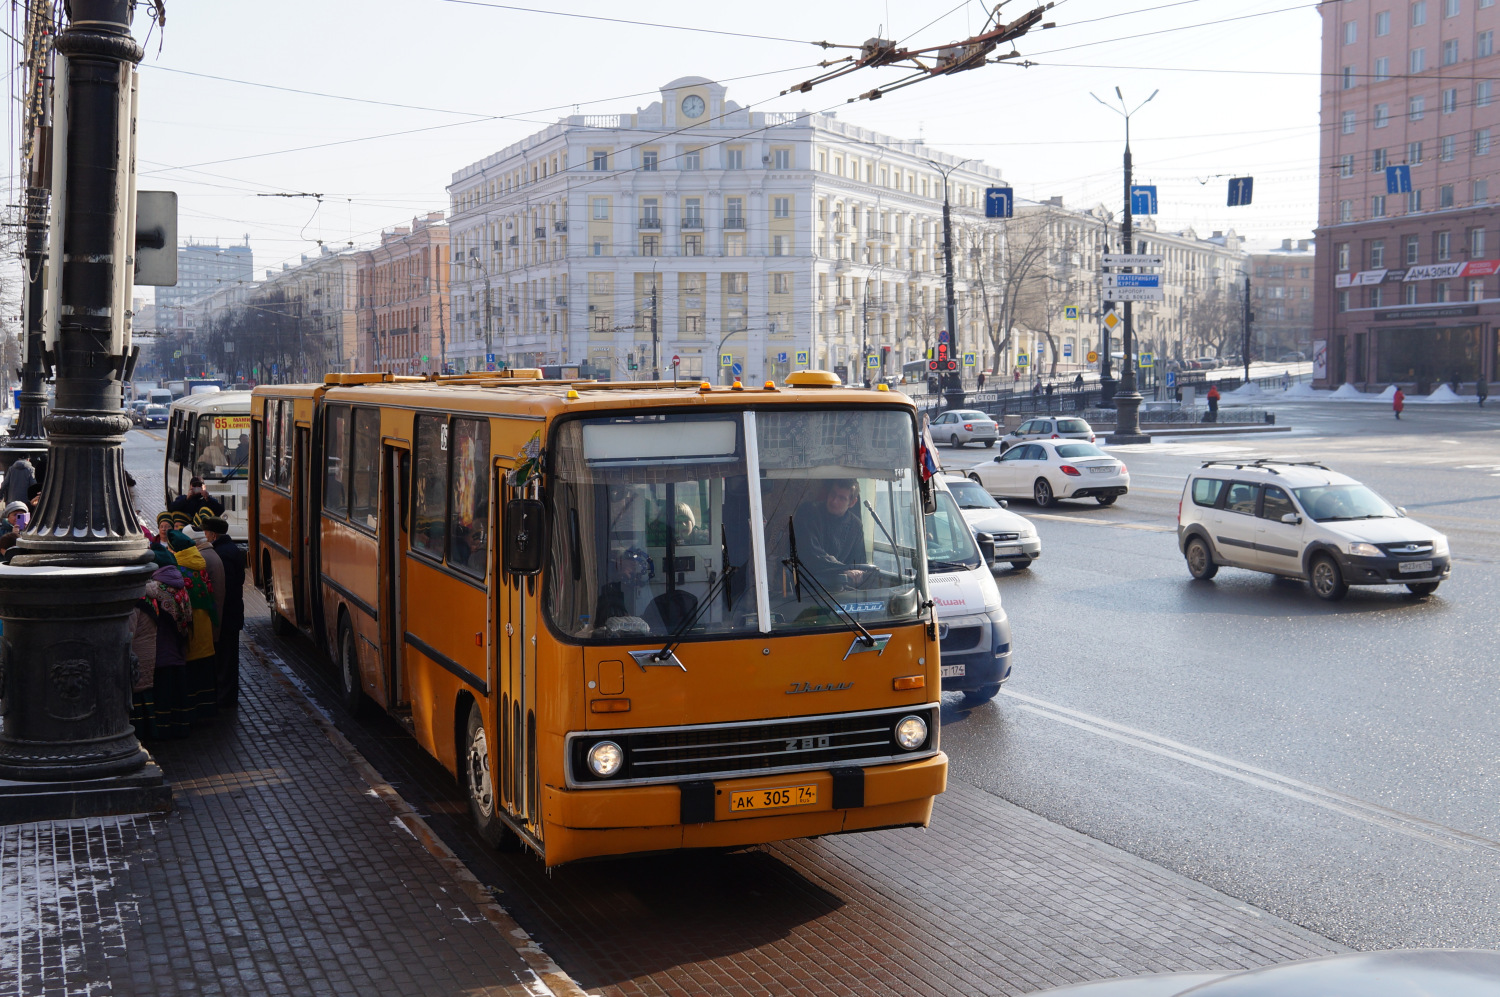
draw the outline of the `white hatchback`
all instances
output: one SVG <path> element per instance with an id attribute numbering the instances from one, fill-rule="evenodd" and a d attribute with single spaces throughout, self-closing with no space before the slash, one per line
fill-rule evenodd
<path id="1" fill-rule="evenodd" d="M 1045 508 L 1060 499 L 1094 498 L 1101 506 L 1111 505 L 1129 490 L 1130 479 L 1127 466 L 1091 443 L 1067 440 L 1047 440 L 1018 444 L 993 460 L 975 465 L 968 474 L 996 498 L 1029 497 Z"/>

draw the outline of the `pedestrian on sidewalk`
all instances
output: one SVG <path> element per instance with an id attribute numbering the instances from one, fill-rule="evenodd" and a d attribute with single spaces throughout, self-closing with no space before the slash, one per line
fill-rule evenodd
<path id="1" fill-rule="evenodd" d="M 217 695 L 214 687 L 216 664 L 214 641 L 214 631 L 217 620 L 215 600 L 210 587 L 207 562 L 190 537 L 178 529 L 167 534 L 169 547 L 186 582 L 187 592 L 192 611 L 192 625 L 185 652 L 193 719 L 205 720 L 217 713 Z"/>
<path id="2" fill-rule="evenodd" d="M 1019 366 L 1013 368 L 1013 379 L 1015 383 L 1019 383 L 1021 375 L 1021 370 Z"/>
<path id="3" fill-rule="evenodd" d="M 1392 399 L 1394 415 L 1395 419 L 1399 420 L 1404 407 L 1405 395 L 1398 385 Z"/>
<path id="4" fill-rule="evenodd" d="M 4 466 L 0 466 L 0 473 L 3 473 L 3 482 L 0 482 L 0 500 L 7 503 L 13 501 L 30 501 L 29 489 L 36 481 L 32 464 L 27 458 L 22 457 Z"/>
<path id="5" fill-rule="evenodd" d="M 1211 384 L 1206 395 L 1207 404 L 1208 408 L 1205 421 L 1216 424 L 1221 396 L 1216 384 Z"/>
<path id="6" fill-rule="evenodd" d="M 1053 383 L 1049 381 L 1045 387 L 1045 391 L 1048 413 L 1052 412 L 1053 403 L 1054 387 Z"/>
<path id="7" fill-rule="evenodd" d="M 218 517 L 211 517 L 204 522 L 203 529 L 206 538 L 222 562 L 224 578 L 224 592 L 221 608 L 219 635 L 216 647 L 216 683 L 219 706 L 228 706 L 237 703 L 239 671 L 239 643 L 244 621 L 243 590 L 246 573 L 245 556 L 238 543 L 231 538 L 228 521 Z"/>
<path id="8" fill-rule="evenodd" d="M 1074 379 L 1073 386 L 1075 391 L 1080 391 L 1084 390 L 1085 382 L 1083 374 L 1079 372 Z"/>
<path id="9" fill-rule="evenodd" d="M 982 391 L 984 387 L 986 376 L 984 372 L 980 371 L 977 376 L 977 389 Z"/>
<path id="10" fill-rule="evenodd" d="M 1475 391 L 1479 407 L 1482 408 L 1488 395 L 1489 388 L 1488 381 L 1481 374 L 1476 380 Z"/>
<path id="11" fill-rule="evenodd" d="M 185 578 L 167 547 L 157 543 L 151 548 L 158 568 L 146 585 L 145 598 L 149 606 L 140 619 L 133 619 L 134 634 L 139 637 L 142 627 L 154 627 L 154 664 L 149 705 L 133 703 L 132 718 L 140 735 L 168 739 L 187 737 L 195 711 L 185 652 L 193 616 Z"/>

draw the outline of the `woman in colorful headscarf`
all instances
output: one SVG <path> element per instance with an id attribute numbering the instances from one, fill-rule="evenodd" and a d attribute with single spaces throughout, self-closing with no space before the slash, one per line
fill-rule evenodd
<path id="1" fill-rule="evenodd" d="M 192 609 L 192 627 L 186 651 L 188 673 L 197 708 L 195 719 L 206 719 L 217 713 L 216 662 L 213 634 L 217 621 L 217 611 L 205 559 L 188 536 L 175 528 L 167 534 L 168 545 L 187 583 L 187 593 Z"/>
<path id="2" fill-rule="evenodd" d="M 158 568 L 146 585 L 145 597 L 138 602 L 131 619 L 134 650 L 140 662 L 131 719 L 141 737 L 179 738 L 187 736 L 191 721 L 196 713 L 196 703 L 184 652 L 193 623 L 193 613 L 184 576 L 171 552 L 161 545 L 152 545 Z M 152 664 L 149 687 L 145 687 L 148 653 Z"/>

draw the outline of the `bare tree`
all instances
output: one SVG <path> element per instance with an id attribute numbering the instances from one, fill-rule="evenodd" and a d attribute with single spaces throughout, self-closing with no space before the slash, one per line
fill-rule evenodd
<path id="1" fill-rule="evenodd" d="M 1048 266 L 1048 227 L 1046 213 L 1039 212 L 1003 221 L 1003 242 L 998 251 L 977 261 L 971 286 L 978 293 L 980 313 L 992 348 L 991 374 L 999 373 L 1000 358 L 1010 344 L 1013 331 L 1027 305 L 1027 295 L 1030 284 L 1040 275 L 1045 277 Z"/>

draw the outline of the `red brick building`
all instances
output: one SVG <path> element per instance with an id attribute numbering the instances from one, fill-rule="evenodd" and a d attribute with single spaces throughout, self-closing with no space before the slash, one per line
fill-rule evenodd
<path id="1" fill-rule="evenodd" d="M 1494 381 L 1500 368 L 1495 329 L 1500 323 L 1500 155 L 1500 57 L 1494 49 L 1500 11 L 1494 0 L 1346 0 L 1319 7 L 1323 22 L 1319 222 L 1316 243 L 1313 332 L 1315 383 L 1332 388 L 1347 382 L 1375 391 L 1393 382 L 1421 392 L 1455 377 L 1471 386 L 1478 376 Z"/>
<path id="2" fill-rule="evenodd" d="M 441 371 L 451 332 L 451 317 L 448 313 L 449 230 L 442 212 L 434 212 L 383 234 L 380 247 L 360 253 L 357 262 L 358 304 L 359 370 L 412 374 Z"/>
<path id="3" fill-rule="evenodd" d="M 1278 249 L 1251 253 L 1253 330 L 1256 357 L 1274 360 L 1286 354 L 1300 352 L 1310 357 L 1313 323 L 1314 252 L 1311 240 L 1284 239 Z"/>

